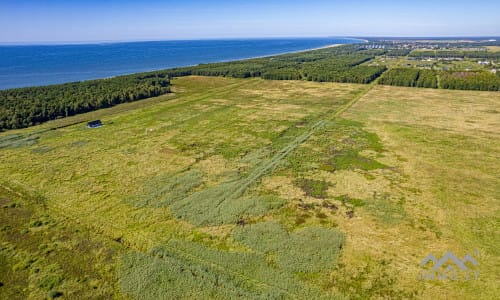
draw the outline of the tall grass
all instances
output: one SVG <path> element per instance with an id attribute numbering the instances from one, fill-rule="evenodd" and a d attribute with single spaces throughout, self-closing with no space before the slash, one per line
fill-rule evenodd
<path id="1" fill-rule="evenodd" d="M 268 222 L 264 222 L 243 226 L 239 226 L 234 229 L 232 233 L 232 238 L 236 241 L 241 243 L 257 251 L 266 253 L 279 250 L 281 244 L 285 244 L 289 237 L 287 232 L 282 225 L 274 221 L 270 221 Z"/>
<path id="2" fill-rule="evenodd" d="M 263 214 L 269 210 L 280 207 L 284 204 L 284 200 L 272 195 L 260 196 L 242 196 L 241 193 L 242 180 L 238 180 L 233 182 L 228 182 L 204 189 L 174 203 L 170 207 L 173 214 L 177 217 L 188 221 L 194 224 L 202 226 L 207 225 L 219 225 L 231 223 L 235 223 L 243 217 Z"/>
<path id="3" fill-rule="evenodd" d="M 37 143 L 40 136 L 39 136 L 38 132 L 32 132 L 34 133 L 18 134 L 13 134 L 0 137 L 0 149 L 7 148 L 18 148 L 33 145 Z"/>
<path id="4" fill-rule="evenodd" d="M 156 207 L 160 207 L 172 204 L 188 196 L 191 191 L 202 184 L 202 172 L 196 169 L 192 169 L 183 173 L 174 175 L 168 174 L 161 175 L 154 178 L 144 186 L 138 194 L 127 201 L 141 207 L 145 206 Z"/>
<path id="5" fill-rule="evenodd" d="M 137 194 L 126 201 L 140 207 L 162 207 L 169 206 L 173 215 L 178 218 L 187 220 L 196 225 L 218 225 L 231 223 L 235 223 L 247 216 L 260 215 L 272 209 L 280 207 L 286 202 L 274 195 L 252 196 L 244 196 L 236 192 L 242 187 L 242 179 L 224 183 L 210 187 L 199 189 L 203 185 L 202 172 L 196 169 L 192 169 L 183 173 L 174 175 L 168 174 L 159 176 L 155 178 L 150 182 Z"/>
<path id="6" fill-rule="evenodd" d="M 132 202 L 140 206 L 150 206 L 154 207 L 169 206 L 173 214 L 177 217 L 188 221 L 196 225 L 219 225 L 231 223 L 235 223 L 243 217 L 249 215 L 260 215 L 271 209 L 282 206 L 285 202 L 273 196 L 259 197 L 245 195 L 248 189 L 262 177 L 276 168 L 282 160 L 306 140 L 319 128 L 325 125 L 326 121 L 319 121 L 286 145 L 270 158 L 262 160 L 252 171 L 248 176 L 236 180 L 224 182 L 215 186 L 205 188 L 198 191 L 193 190 L 202 185 L 202 176 L 200 171 L 191 170 L 183 174 L 172 177 L 166 176 L 161 176 L 153 180 L 143 191 L 144 195 L 138 195 L 132 199 Z"/>
<path id="7" fill-rule="evenodd" d="M 236 252 L 230 252 L 209 248 L 198 243 L 176 240 L 171 240 L 166 244 L 156 248 L 146 254 L 134 252 L 127 255 L 122 259 L 120 270 L 120 285 L 125 293 L 137 299 L 285 299 L 294 298 L 299 299 L 309 297 L 316 299 L 325 298 L 329 295 L 322 295 L 321 291 L 304 284 L 291 274 L 270 266 L 263 255 L 250 253 Z"/>
<path id="8" fill-rule="evenodd" d="M 232 235 L 233 239 L 246 245 L 246 246 L 274 257 L 276 265 L 281 268 L 290 272 L 317 272 L 333 268 L 335 264 L 343 244 L 343 235 L 338 231 L 320 227 L 309 227 L 289 233 L 279 224 L 275 222 L 262 222 L 260 223 L 238 227 L 233 231 Z"/>

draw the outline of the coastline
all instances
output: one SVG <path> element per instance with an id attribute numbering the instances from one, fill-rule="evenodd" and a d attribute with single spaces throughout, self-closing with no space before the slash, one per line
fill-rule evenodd
<path id="1" fill-rule="evenodd" d="M 252 57 L 233 60 L 222 61 L 214 62 L 212 63 L 228 62 L 235 61 L 256 59 L 261 58 L 265 58 L 282 55 L 291 54 L 295 54 L 305 52 L 318 50 L 336 47 L 344 45 L 351 45 L 349 44 L 331 44 L 325 46 L 307 49 L 301 50 L 291 51 L 278 53 L 274 54 L 259 56 Z M 191 65 L 193 66 L 185 66 L 188 67 L 197 66 L 195 65 Z"/>
<path id="2" fill-rule="evenodd" d="M 58 81 L 52 80 L 54 81 L 46 83 L 42 82 L 38 84 L 35 82 L 31 82 L 30 85 L 10 86 L 1 87 L 0 90 L 6 90 L 24 88 L 48 86 L 67 83 L 82 82 L 94 80 L 100 80 L 142 73 L 153 72 L 186 67 L 193 67 L 202 64 L 224 63 L 238 61 L 244 61 L 254 59 L 265 58 L 282 55 L 299 53 L 323 49 L 340 46 L 360 43 L 361 39 L 350 39 L 342 40 L 343 43 L 328 44 L 323 46 L 307 48 L 298 50 L 284 51 L 279 51 L 272 53 L 261 55 L 237 57 L 233 57 L 226 59 L 215 60 L 207 62 L 202 61 L 197 63 L 193 60 L 192 63 L 180 64 L 177 66 L 166 66 L 146 68 L 139 70 L 130 70 L 131 72 L 126 71 L 122 73 L 113 75 L 111 74 L 95 74 L 98 76 L 92 77 L 80 76 L 82 78 L 77 78 L 78 76 L 70 76 L 65 79 L 63 78 Z"/>

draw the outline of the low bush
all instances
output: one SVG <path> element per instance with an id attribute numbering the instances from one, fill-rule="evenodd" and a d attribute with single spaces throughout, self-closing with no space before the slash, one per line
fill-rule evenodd
<path id="1" fill-rule="evenodd" d="M 324 180 L 320 180 L 308 179 L 303 178 L 298 180 L 297 179 L 296 183 L 304 192 L 307 196 L 314 197 L 314 198 L 323 199 L 327 197 L 327 190 L 329 186 L 329 183 Z"/>

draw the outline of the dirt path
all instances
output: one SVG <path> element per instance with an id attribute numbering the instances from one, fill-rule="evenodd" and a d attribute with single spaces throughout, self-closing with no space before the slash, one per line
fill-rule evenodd
<path id="1" fill-rule="evenodd" d="M 279 164 L 279 163 L 302 144 L 308 140 L 315 132 L 325 126 L 330 121 L 334 120 L 351 107 L 371 90 L 378 82 L 376 79 L 375 81 L 368 85 L 365 90 L 361 92 L 350 101 L 338 109 L 332 112 L 327 112 L 322 119 L 313 124 L 307 131 L 303 133 L 283 148 L 269 160 L 265 161 L 261 164 L 243 180 L 241 186 L 233 191 L 229 197 L 229 199 L 239 198 L 249 187 L 265 175 L 266 175 L 273 171 Z"/>

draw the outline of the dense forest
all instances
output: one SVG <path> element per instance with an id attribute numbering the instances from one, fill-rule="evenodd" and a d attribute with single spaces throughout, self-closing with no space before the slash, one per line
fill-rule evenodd
<path id="1" fill-rule="evenodd" d="M 386 67 L 381 67 L 359 66 L 364 62 L 371 60 L 374 56 L 366 54 L 354 54 L 350 55 L 338 56 L 333 58 L 323 59 L 306 64 L 303 67 L 303 74 L 306 79 L 310 81 L 317 81 L 322 82 L 327 81 L 357 83 L 368 83 L 372 81 L 385 71 Z"/>
<path id="2" fill-rule="evenodd" d="M 388 85 L 398 86 L 413 87 L 436 88 L 438 87 L 437 82 L 437 76 L 436 72 L 432 70 L 411 68 L 394 68 L 383 74 L 379 81 L 379 84 Z"/>
<path id="3" fill-rule="evenodd" d="M 434 70 L 425 70 L 409 68 L 397 68 L 387 71 L 386 66 L 370 66 L 363 64 L 380 55 L 395 56 L 405 56 L 410 51 L 405 49 L 367 49 L 360 45 L 345 45 L 341 46 L 290 54 L 229 62 L 206 64 L 116 77 L 107 79 L 78 82 L 40 87 L 23 88 L 0 91 L 0 130 L 21 128 L 30 126 L 54 119 L 73 115 L 111 106 L 121 103 L 139 100 L 164 94 L 170 91 L 170 78 L 190 75 L 223 76 L 239 78 L 260 77 L 264 79 L 281 80 L 305 80 L 323 82 L 341 82 L 367 84 L 381 76 L 379 83 L 387 85 L 434 88 L 438 87 L 438 75 L 440 79 L 440 88 L 496 91 L 500 90 L 500 76 L 492 73 L 484 72 L 443 72 L 438 74 Z M 500 54 L 483 51 L 412 51 L 409 56 L 425 58 L 429 55 L 444 57 L 463 57 L 498 58 Z"/>
<path id="4" fill-rule="evenodd" d="M 164 94 L 170 92 L 170 85 L 169 78 L 190 75 L 227 76 L 240 78 L 259 77 L 266 79 L 289 80 L 308 79 L 306 80 L 367 83 L 376 78 L 386 68 L 358 66 L 362 63 L 384 52 L 380 50 L 364 50 L 355 44 L 344 46 L 277 56 L 222 63 L 206 64 L 190 67 L 136 74 L 105 79 L 37 87 L 23 88 L 0 91 L 0 130 L 22 128 L 42 123 L 46 121 L 108 107 L 121 103 L 139 100 Z"/>
<path id="5" fill-rule="evenodd" d="M 435 51 L 431 50 L 426 50 L 424 51 L 414 51 L 410 53 L 410 57 L 423 59 L 430 58 L 462 58 L 481 59 L 496 60 L 500 60 L 500 52 L 476 51 L 471 51 L 449 50 L 439 50 Z"/>
<path id="6" fill-rule="evenodd" d="M 304 75 L 306 79 L 310 81 L 327 82 L 359 83 L 367 84 L 374 80 L 387 69 L 385 66 L 361 66 L 359 65 L 351 67 L 335 67 L 335 65 L 323 65 L 319 64 L 307 66 L 304 70 Z"/>
<path id="7" fill-rule="evenodd" d="M 170 92 L 170 83 L 168 77 L 163 73 L 149 74 L 144 73 L 105 79 L 37 87 L 13 89 L 0 91 L 0 130 L 22 128 L 38 124 L 46 121 L 113 106 L 121 103 L 134 101 L 156 96 Z"/>
<path id="8" fill-rule="evenodd" d="M 299 80 L 359 83 L 369 83 L 375 79 L 387 69 L 383 67 L 362 66 L 361 64 L 370 60 L 377 56 L 386 52 L 383 50 L 366 50 L 361 47 L 354 45 L 336 47 L 294 54 L 288 54 L 271 57 L 223 63 L 204 64 L 193 67 L 172 69 L 169 74 L 173 77 L 189 75 L 218 76 L 236 77 L 237 78 L 260 77 L 273 80 Z"/>
<path id="9" fill-rule="evenodd" d="M 439 75 L 440 88 L 447 89 L 471 90 L 492 91 L 500 91 L 500 76 L 487 71 L 475 72 L 437 72 L 433 70 L 429 70 L 425 69 L 421 70 L 413 68 L 396 68 L 385 72 L 379 80 L 379 84 L 387 85 L 411 87 L 438 88 L 438 83 L 437 78 Z"/>
<path id="10" fill-rule="evenodd" d="M 394 56 L 392 57 L 401 56 L 406 56 L 410 54 L 411 50 L 407 49 L 390 49 L 384 54 L 387 56 Z"/>
<path id="11" fill-rule="evenodd" d="M 377 67 L 359 66 L 363 63 L 372 59 L 377 55 L 383 54 L 384 50 L 365 50 L 358 46 L 350 45 L 348 46 L 336 47 L 294 54 L 288 54 L 271 57 L 223 63 L 208 64 L 204 64 L 188 68 L 173 69 L 170 75 L 174 76 L 185 75 L 224 76 L 240 78 L 261 77 L 265 79 L 280 80 L 299 80 L 368 83 L 380 75 L 386 69 L 383 67 Z"/>
<path id="12" fill-rule="evenodd" d="M 482 72 L 443 72 L 440 76 L 440 86 L 445 89 L 473 90 L 490 91 L 500 91 L 500 73 L 495 74 L 488 72 L 484 71 Z"/>

